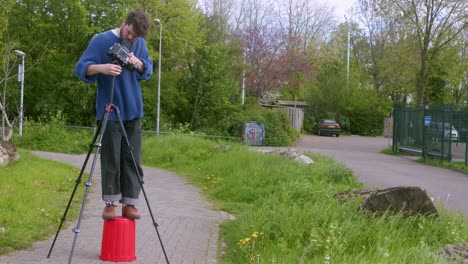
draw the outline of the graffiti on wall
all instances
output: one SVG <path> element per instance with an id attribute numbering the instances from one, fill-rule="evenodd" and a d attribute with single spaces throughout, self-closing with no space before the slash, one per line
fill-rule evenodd
<path id="1" fill-rule="evenodd" d="M 244 132 L 245 142 L 249 145 L 254 146 L 258 146 L 263 145 L 263 143 L 265 136 L 265 126 L 263 123 L 249 122 L 245 124 L 245 128 Z"/>

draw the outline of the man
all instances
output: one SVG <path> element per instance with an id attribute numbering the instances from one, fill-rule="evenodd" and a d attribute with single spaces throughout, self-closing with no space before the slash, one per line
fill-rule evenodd
<path id="1" fill-rule="evenodd" d="M 116 218 L 115 208 L 117 200 L 123 204 L 122 211 L 122 216 L 132 219 L 139 219 L 140 215 L 135 207 L 137 203 L 141 188 L 138 177 L 138 172 L 143 177 L 142 169 L 140 165 L 141 155 L 141 119 L 143 115 L 143 102 L 141 88 L 138 81 L 150 79 L 153 73 L 153 63 L 151 59 L 144 39 L 148 33 L 150 25 L 149 16 L 141 9 L 136 9 L 128 14 L 127 18 L 118 28 L 97 34 L 91 41 L 75 67 L 75 72 L 81 80 L 90 83 L 97 81 L 97 122 L 101 122 L 106 110 L 106 105 L 112 104 L 119 108 L 122 121 L 138 168 L 137 172 L 122 130 L 115 111 L 110 112 L 108 122 L 102 138 L 101 160 L 102 190 L 102 197 L 106 204 L 102 215 L 103 219 L 111 220 Z M 131 43 L 131 46 L 127 63 L 123 63 L 124 67 L 114 62 L 108 54 L 110 48 L 116 43 Z M 114 90 L 111 103 L 111 89 Z"/>

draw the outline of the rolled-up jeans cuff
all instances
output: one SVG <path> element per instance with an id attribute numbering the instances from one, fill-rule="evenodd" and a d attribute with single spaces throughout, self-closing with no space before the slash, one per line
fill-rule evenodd
<path id="1" fill-rule="evenodd" d="M 138 203 L 139 199 L 136 198 L 122 197 L 119 202 L 123 204 L 134 205 L 138 205 Z"/>
<path id="2" fill-rule="evenodd" d="M 118 201 L 122 199 L 122 195 L 120 194 L 116 195 L 102 195 L 102 199 L 106 202 L 111 202 Z"/>

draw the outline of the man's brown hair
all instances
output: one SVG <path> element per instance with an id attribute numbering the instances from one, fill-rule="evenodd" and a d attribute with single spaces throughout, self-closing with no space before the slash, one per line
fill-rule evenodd
<path id="1" fill-rule="evenodd" d="M 150 19 L 149 17 L 142 8 L 138 8 L 133 11 L 129 13 L 125 21 L 126 25 L 133 25 L 133 29 L 138 36 L 140 36 L 144 38 L 147 36 L 150 26 Z"/>

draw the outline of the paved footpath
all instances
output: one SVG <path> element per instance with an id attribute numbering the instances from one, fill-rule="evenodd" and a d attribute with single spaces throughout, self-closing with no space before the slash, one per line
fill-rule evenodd
<path id="1" fill-rule="evenodd" d="M 190 263 L 198 264 L 207 263 L 216 263 L 219 243 L 218 236 L 220 223 L 229 219 L 229 215 L 223 212 L 214 210 L 212 206 L 202 195 L 198 189 L 192 186 L 183 178 L 173 173 L 149 167 L 144 167 L 144 188 L 160 234 L 169 260 L 171 264 Z M 103 221 L 101 216 L 104 205 L 101 199 L 100 180 L 100 168 L 98 159 L 93 177 L 93 185 L 91 186 L 80 227 L 80 232 L 76 237 L 76 242 L 74 253 L 70 254 L 75 234 L 72 230 L 77 224 L 76 220 L 71 221 L 67 226 L 61 229 L 50 258 L 46 258 L 55 235 L 46 240 L 35 243 L 31 249 L 27 250 L 14 252 L 8 255 L 0 256 L 0 264 L 68 263 L 70 255 L 72 255 L 72 263 L 113 263 L 99 260 L 101 248 Z M 136 254 L 137 260 L 130 263 L 166 263 L 163 251 L 142 193 L 140 197 L 140 203 L 137 207 L 141 214 L 141 219 L 136 221 Z M 43 152 L 32 152 L 35 154 L 45 158 L 71 164 L 81 169 L 85 160 L 86 155 L 71 155 Z M 86 168 L 88 172 L 91 166 L 93 156 L 92 154 Z M 78 199 L 81 206 L 82 196 L 75 195 L 74 200 Z M 83 175 L 82 183 L 88 181 L 88 175 Z M 121 211 L 121 206 L 116 208 L 119 216 Z M 78 188 L 86 188 L 81 183 Z M 79 210 L 79 206 L 71 209 L 72 210 Z"/>

